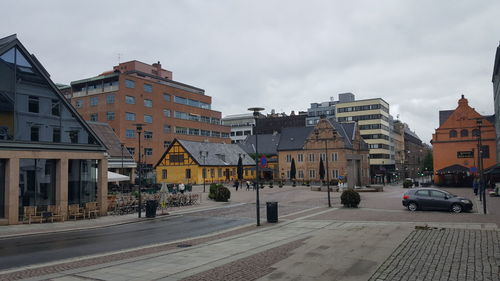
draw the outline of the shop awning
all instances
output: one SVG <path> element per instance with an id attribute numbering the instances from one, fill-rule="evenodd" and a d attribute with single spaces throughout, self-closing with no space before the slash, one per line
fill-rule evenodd
<path id="1" fill-rule="evenodd" d="M 467 173 L 469 170 L 469 168 L 456 164 L 449 166 L 444 168 L 437 171 L 438 174 L 452 174 L 463 173 Z"/>
<path id="2" fill-rule="evenodd" d="M 126 181 L 131 179 L 129 178 L 131 177 L 124 175 L 108 171 L 108 182 Z"/>

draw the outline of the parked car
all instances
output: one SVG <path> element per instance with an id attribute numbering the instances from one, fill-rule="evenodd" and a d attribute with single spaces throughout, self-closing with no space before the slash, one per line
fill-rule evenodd
<path id="1" fill-rule="evenodd" d="M 473 204 L 471 200 L 463 197 L 459 197 L 446 191 L 435 188 L 415 188 L 408 191 L 404 194 L 402 202 L 403 206 L 407 207 L 409 211 L 424 210 L 445 210 L 457 213 L 472 210 Z"/>

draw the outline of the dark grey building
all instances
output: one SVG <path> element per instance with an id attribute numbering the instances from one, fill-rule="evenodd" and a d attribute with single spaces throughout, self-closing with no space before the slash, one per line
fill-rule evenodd
<path id="1" fill-rule="evenodd" d="M 500 43 L 496 50 L 495 60 L 494 64 L 494 68 L 492 78 L 493 85 L 494 101 L 495 119 L 496 141 L 497 159 L 497 163 L 500 163 L 500 106 Z"/>

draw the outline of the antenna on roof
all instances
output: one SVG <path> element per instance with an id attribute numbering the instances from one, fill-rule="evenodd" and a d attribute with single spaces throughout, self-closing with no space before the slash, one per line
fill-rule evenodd
<path id="1" fill-rule="evenodd" d="M 118 60 L 118 64 L 122 63 L 121 62 L 121 55 L 123 54 L 119 53 L 117 55 Z"/>

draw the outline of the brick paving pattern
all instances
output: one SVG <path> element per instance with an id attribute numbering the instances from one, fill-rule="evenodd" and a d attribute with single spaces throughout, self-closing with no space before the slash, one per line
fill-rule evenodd
<path id="1" fill-rule="evenodd" d="M 178 249 L 177 244 L 188 244 L 193 246 L 219 239 L 243 233 L 249 231 L 254 230 L 257 226 L 248 226 L 246 227 L 240 228 L 230 231 L 206 237 L 187 240 L 178 243 L 174 243 L 135 250 L 98 257 L 85 259 L 77 261 L 69 262 L 53 265 L 39 267 L 30 269 L 22 270 L 4 274 L 0 274 L 0 280 L 18 280 L 52 274 L 69 270 L 74 269 L 122 260 L 170 250 Z"/>
<path id="2" fill-rule="evenodd" d="M 414 230 L 406 239 L 377 270 L 368 281 L 431 280 L 456 281 L 485 280 L 500 281 L 500 232 L 495 230 L 438 229 Z"/>
<path id="3" fill-rule="evenodd" d="M 303 245 L 305 240 L 310 239 L 307 237 L 261 252 L 229 263 L 188 277 L 180 280 L 183 281 L 207 281 L 211 280 L 226 281 L 246 281 L 255 280 L 268 274 L 275 270 L 271 266 L 276 263 L 291 256 L 293 250 Z"/>

